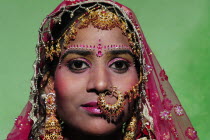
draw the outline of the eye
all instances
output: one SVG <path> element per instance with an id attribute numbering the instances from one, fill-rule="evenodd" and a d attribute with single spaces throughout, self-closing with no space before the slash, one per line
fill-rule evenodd
<path id="1" fill-rule="evenodd" d="M 68 70 L 71 70 L 72 72 L 79 73 L 84 72 L 86 69 L 90 67 L 90 65 L 86 62 L 82 60 L 72 60 L 70 61 L 65 65 L 70 69 Z"/>
<path id="2" fill-rule="evenodd" d="M 125 73 L 128 69 L 130 66 L 129 62 L 128 62 L 124 60 L 119 60 L 115 61 L 112 63 L 111 64 L 109 67 L 113 69 L 115 72 L 120 73 Z"/>

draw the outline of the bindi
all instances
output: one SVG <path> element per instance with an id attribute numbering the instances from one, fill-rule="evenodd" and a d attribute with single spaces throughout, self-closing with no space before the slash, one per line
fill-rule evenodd
<path id="1" fill-rule="evenodd" d="M 97 48 L 97 52 L 96 56 L 99 57 L 103 56 L 102 49 L 103 48 L 101 44 L 101 39 L 99 39 L 99 42 Z"/>

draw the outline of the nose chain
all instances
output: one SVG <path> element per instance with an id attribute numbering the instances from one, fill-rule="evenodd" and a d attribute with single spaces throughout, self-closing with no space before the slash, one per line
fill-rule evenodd
<path id="1" fill-rule="evenodd" d="M 112 87 L 111 90 L 104 93 L 100 93 L 98 99 L 98 106 L 102 113 L 106 116 L 108 120 L 112 121 L 116 121 L 118 118 L 122 113 L 124 109 L 125 104 L 126 104 L 125 100 L 128 96 L 128 101 L 131 102 L 139 96 L 139 86 L 140 82 L 139 82 L 134 86 L 133 85 L 132 89 L 124 93 L 121 93 L 123 92 L 117 90 L 117 87 Z M 113 96 L 117 98 L 117 100 L 114 104 L 110 104 L 106 102 L 105 97 L 107 95 L 111 95 L 113 98 Z"/>

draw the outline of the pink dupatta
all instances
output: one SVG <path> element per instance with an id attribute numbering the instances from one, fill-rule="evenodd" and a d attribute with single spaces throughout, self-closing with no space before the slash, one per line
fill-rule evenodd
<path id="1" fill-rule="evenodd" d="M 188 117 L 169 82 L 168 77 L 165 72 L 161 67 L 158 62 L 155 56 L 147 43 L 143 33 L 139 24 L 133 12 L 128 8 L 123 5 L 111 0 L 67 0 L 62 2 L 54 11 L 45 18 L 40 29 L 45 30 L 50 30 L 53 26 L 52 18 L 48 17 L 54 17 L 58 16 L 62 9 L 66 7 L 70 8 L 73 6 L 80 5 L 86 3 L 101 2 L 109 4 L 114 6 L 122 12 L 126 18 L 126 19 L 130 21 L 137 35 L 142 46 L 143 55 L 144 63 L 144 71 L 146 75 L 148 80 L 145 84 L 145 93 L 147 96 L 147 100 L 144 101 L 143 109 L 148 116 L 145 116 L 150 123 L 150 127 L 154 127 L 154 135 L 157 140 L 197 140 L 199 139 L 196 132 L 193 127 Z M 41 70 L 44 65 L 43 56 L 40 55 L 44 52 L 43 46 L 38 44 L 37 51 L 37 59 L 34 65 L 35 74 L 32 80 L 31 92 L 29 101 L 18 118 L 16 120 L 14 126 L 12 130 L 8 135 L 7 140 L 27 140 L 30 138 L 29 134 L 34 123 L 37 121 L 36 116 L 33 111 L 37 107 L 36 100 L 34 95 L 38 94 L 37 91 L 37 80 Z M 39 35 L 39 43 L 48 41 L 52 39 L 52 38 L 48 32 Z M 137 139 L 141 137 L 141 135 L 137 133 Z M 140 129 L 138 132 L 142 133 Z"/>

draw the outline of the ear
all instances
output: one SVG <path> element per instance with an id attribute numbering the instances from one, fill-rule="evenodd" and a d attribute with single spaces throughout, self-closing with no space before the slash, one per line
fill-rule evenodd
<path id="1" fill-rule="evenodd" d="M 45 87 L 44 88 L 45 93 L 55 93 L 54 88 L 54 80 L 52 76 L 50 76 L 47 81 L 47 83 Z"/>

